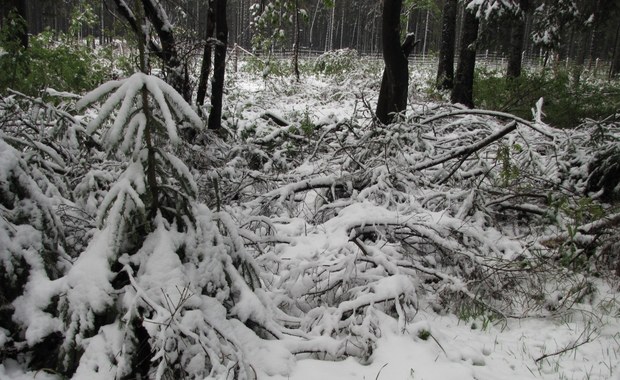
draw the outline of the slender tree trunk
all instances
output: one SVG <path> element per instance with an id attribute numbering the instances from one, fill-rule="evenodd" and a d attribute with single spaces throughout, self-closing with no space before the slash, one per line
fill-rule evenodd
<path id="1" fill-rule="evenodd" d="M 294 10 L 294 25 L 295 31 L 294 31 L 293 54 L 293 72 L 298 83 L 300 81 L 299 62 L 299 51 L 300 35 L 299 12 L 298 0 L 293 0 Z"/>
<path id="2" fill-rule="evenodd" d="M 203 56 L 199 82 L 197 90 L 197 95 L 196 104 L 202 106 L 204 102 L 206 95 L 212 60 L 212 44 L 214 36 L 215 23 L 214 16 L 214 0 L 208 0 L 206 14 L 206 26 L 205 43 L 203 52 Z"/>
<path id="3" fill-rule="evenodd" d="M 456 28 L 457 10 L 457 0 L 446 0 L 443 9 L 441 42 L 439 54 L 439 59 L 437 77 L 437 88 L 446 90 L 453 88 L 454 74 L 455 37 Z"/>
<path id="4" fill-rule="evenodd" d="M 310 26 L 309 35 L 309 43 L 310 49 L 314 49 L 313 38 L 313 34 L 315 22 L 318 14 L 320 4 L 322 3 L 322 0 L 317 0 L 315 10 L 313 14 L 312 21 Z"/>
<path id="5" fill-rule="evenodd" d="M 214 73 L 212 85 L 212 92 L 211 101 L 212 107 L 208 121 L 208 128 L 216 130 L 221 128 L 222 107 L 225 72 L 226 54 L 228 35 L 228 27 L 226 17 L 226 8 L 227 0 L 215 0 L 215 34 L 217 41 L 214 51 Z"/>
<path id="6" fill-rule="evenodd" d="M 460 47 L 460 53 L 457 68 L 454 86 L 452 90 L 451 97 L 452 103 L 460 103 L 470 108 L 474 108 L 473 95 L 473 88 L 476 52 L 476 44 L 478 33 L 479 21 L 474 12 L 465 9 L 463 18 L 462 37 Z"/>
<path id="7" fill-rule="evenodd" d="M 609 77 L 612 78 L 620 75 L 620 50 L 618 45 L 620 38 L 620 23 L 616 30 L 614 45 L 613 50 L 613 55 L 612 62 L 609 73 Z"/>
<path id="8" fill-rule="evenodd" d="M 402 6 L 402 0 L 384 0 L 382 22 L 383 57 L 385 65 L 377 107 L 376 114 L 378 120 L 384 124 L 389 124 L 393 122 L 396 115 L 402 112 L 406 109 L 408 90 L 409 77 L 408 68 L 408 56 L 415 45 L 413 34 L 409 34 L 401 47 L 400 40 L 400 17 Z"/>
<path id="9" fill-rule="evenodd" d="M 328 49 L 329 51 L 333 50 L 334 34 L 336 30 L 335 12 L 336 6 L 336 1 L 334 0 L 331 15 L 330 31 L 329 38 Z"/>

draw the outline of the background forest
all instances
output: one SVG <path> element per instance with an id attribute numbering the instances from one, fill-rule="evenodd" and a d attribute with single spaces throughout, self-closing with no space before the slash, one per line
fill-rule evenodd
<path id="1" fill-rule="evenodd" d="M 269 1 L 183 0 L 8 1 L 0 7 L 0 379 L 381 379 L 619 379 L 620 261 L 618 238 L 620 186 L 620 6 L 613 0 L 499 0 Z"/>

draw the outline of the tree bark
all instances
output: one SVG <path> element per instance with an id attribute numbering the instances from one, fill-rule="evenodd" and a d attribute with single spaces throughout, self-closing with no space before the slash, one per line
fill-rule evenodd
<path id="1" fill-rule="evenodd" d="M 293 53 L 293 72 L 298 83 L 300 81 L 299 60 L 299 54 L 300 32 L 299 13 L 299 9 L 298 0 L 293 0 L 294 8 L 294 26 L 295 30 L 294 30 Z"/>
<path id="2" fill-rule="evenodd" d="M 454 80 L 454 66 L 455 44 L 455 38 L 457 14 L 457 0 L 446 0 L 443 9 L 441 44 L 439 54 L 439 59 L 437 77 L 437 88 L 445 90 L 452 89 Z"/>
<path id="3" fill-rule="evenodd" d="M 452 90 L 451 97 L 452 103 L 459 103 L 464 105 L 469 108 L 474 108 L 473 95 L 473 88 L 476 52 L 476 44 L 478 33 L 479 21 L 474 12 L 468 9 L 465 9 L 463 20 L 461 44 L 459 57 L 454 86 Z"/>
<path id="4" fill-rule="evenodd" d="M 408 55 L 415 45 L 413 35 L 409 35 L 404 44 L 400 46 L 400 17 L 402 6 L 402 0 L 385 0 L 383 8 L 382 26 L 383 55 L 385 66 L 377 107 L 376 114 L 378 120 L 384 124 L 391 124 L 394 120 L 396 115 L 404 111 L 406 107 L 407 101 L 409 77 L 408 70 Z"/>
<path id="5" fill-rule="evenodd" d="M 222 106 L 225 72 L 226 54 L 228 39 L 228 30 L 226 8 L 227 0 L 215 0 L 215 35 L 217 39 L 214 51 L 214 72 L 212 84 L 212 89 L 211 104 L 212 106 L 208 121 L 208 129 L 217 130 L 221 128 Z"/>
<path id="6" fill-rule="evenodd" d="M 525 31 L 527 15 L 529 11 L 529 0 L 520 0 L 519 4 L 520 10 L 520 14 L 514 19 L 511 27 L 510 46 L 507 70 L 506 74 L 507 78 L 516 78 L 521 75 L 522 65 L 522 58 L 525 36 Z"/>
<path id="7" fill-rule="evenodd" d="M 215 24 L 214 15 L 214 0 L 208 0 L 207 7 L 205 43 L 203 51 L 203 57 L 197 93 L 196 104 L 202 106 L 204 102 L 206 95 L 208 80 L 210 74 L 212 59 L 212 41 L 214 37 Z"/>
<path id="8" fill-rule="evenodd" d="M 610 79 L 620 75 L 620 50 L 618 45 L 620 34 L 620 23 L 616 30 L 615 39 L 613 49 L 613 55 L 612 62 L 609 73 L 609 77 Z"/>

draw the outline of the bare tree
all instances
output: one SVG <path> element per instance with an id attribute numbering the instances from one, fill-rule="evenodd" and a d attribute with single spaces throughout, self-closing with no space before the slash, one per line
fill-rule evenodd
<path id="1" fill-rule="evenodd" d="M 293 72 L 298 82 L 300 81 L 299 62 L 299 55 L 300 33 L 300 20 L 299 22 L 300 15 L 300 11 L 299 7 L 298 0 L 293 0 L 294 24 L 293 47 Z"/>
<path id="2" fill-rule="evenodd" d="M 456 31 L 457 9 L 457 0 L 446 0 L 443 9 L 441 44 L 439 52 L 439 59 L 437 77 L 437 87 L 440 89 L 452 89 L 454 78 L 455 35 Z"/>
<path id="3" fill-rule="evenodd" d="M 225 72 L 226 58 L 226 54 L 228 42 L 228 29 L 226 9 L 227 0 L 215 0 L 215 35 L 216 39 L 214 51 L 214 72 L 212 84 L 211 104 L 212 106 L 208 121 L 208 128 L 216 130 L 221 128 L 222 108 L 223 95 Z"/>
<path id="4" fill-rule="evenodd" d="M 527 14 L 530 10 L 531 6 L 530 0 L 519 0 L 519 9 L 514 18 L 511 26 L 510 41 L 510 47 L 508 61 L 507 72 L 506 74 L 508 78 L 518 78 L 521 74 L 523 49 L 525 38 L 525 30 Z"/>
<path id="5" fill-rule="evenodd" d="M 476 52 L 476 44 L 478 36 L 479 20 L 476 16 L 475 12 L 476 11 L 466 6 L 463 19 L 461 40 L 459 57 L 454 85 L 451 95 L 451 101 L 454 103 L 460 103 L 470 108 L 474 108 L 473 95 L 473 88 Z"/>
<path id="6" fill-rule="evenodd" d="M 413 34 L 409 34 L 401 47 L 400 40 L 400 20 L 402 5 L 402 0 L 385 0 L 383 7 L 382 26 L 383 56 L 385 65 L 376 112 L 377 119 L 384 124 L 389 124 L 393 122 L 396 115 L 404 111 L 406 107 L 407 101 L 409 79 L 408 66 L 408 58 L 415 45 Z"/>

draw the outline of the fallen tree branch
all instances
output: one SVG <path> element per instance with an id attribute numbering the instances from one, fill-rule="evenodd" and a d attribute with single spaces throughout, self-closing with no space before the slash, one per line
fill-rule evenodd
<path id="1" fill-rule="evenodd" d="M 472 109 L 467 109 L 463 110 L 450 111 L 445 113 L 438 114 L 430 117 L 419 122 L 419 124 L 427 124 L 433 121 L 444 118 L 449 117 L 463 115 L 483 115 L 495 117 L 512 120 L 528 127 L 544 135 L 549 138 L 553 138 L 554 136 L 548 132 L 542 130 L 530 122 L 526 120 L 511 114 L 502 112 L 486 110 Z"/>
<path id="2" fill-rule="evenodd" d="M 412 170 L 417 171 L 423 170 L 443 163 L 455 158 L 471 155 L 473 153 L 481 149 L 502 138 L 506 135 L 515 130 L 517 126 L 517 122 L 513 121 L 501 130 L 475 143 L 452 151 L 452 152 L 438 156 L 422 162 L 412 167 Z"/>
<path id="3" fill-rule="evenodd" d="M 607 228 L 616 227 L 620 224 L 620 213 L 618 213 L 596 220 L 596 221 L 579 226 L 576 230 L 577 234 L 588 235 L 596 234 Z M 554 247 L 575 237 L 577 235 L 572 235 L 567 232 L 563 232 L 552 236 L 550 235 L 544 236 L 539 239 L 539 243 L 546 247 Z"/>

